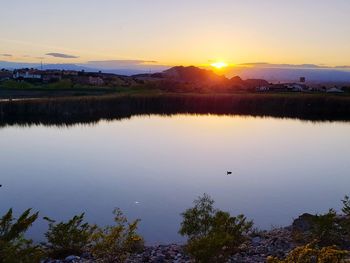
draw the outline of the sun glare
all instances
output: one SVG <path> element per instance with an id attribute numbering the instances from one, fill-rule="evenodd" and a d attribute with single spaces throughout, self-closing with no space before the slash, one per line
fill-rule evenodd
<path id="1" fill-rule="evenodd" d="M 227 67 L 228 65 L 228 64 L 222 61 L 217 61 L 219 62 L 212 63 L 211 66 L 217 69 L 222 69 Z"/>

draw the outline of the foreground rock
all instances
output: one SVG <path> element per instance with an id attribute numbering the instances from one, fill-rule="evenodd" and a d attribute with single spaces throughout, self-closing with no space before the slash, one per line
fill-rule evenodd
<path id="1" fill-rule="evenodd" d="M 253 234 L 246 243 L 242 244 L 239 249 L 241 251 L 231 257 L 228 262 L 233 263 L 261 263 L 266 262 L 266 258 L 269 256 L 285 257 L 295 246 L 291 237 L 291 228 L 282 228 L 269 231 L 263 231 Z M 154 263 L 166 263 L 170 262 L 179 263 L 189 263 L 193 262 L 185 252 L 183 246 L 175 244 L 168 245 L 163 245 L 146 247 L 142 253 L 132 255 L 125 263 L 141 263 L 145 262 Z M 88 257 L 88 255 L 84 257 L 69 256 L 64 260 L 50 260 L 44 262 L 46 263 L 93 263 L 97 261 Z"/>
<path id="2" fill-rule="evenodd" d="M 273 256 L 281 258 L 284 258 L 290 251 L 296 247 L 292 240 L 290 228 L 282 228 L 269 231 L 263 231 L 253 235 L 249 241 L 241 245 L 240 252 L 230 258 L 229 262 L 242 263 L 259 263 L 266 262 L 267 256 Z"/>
<path id="3" fill-rule="evenodd" d="M 145 262 L 156 263 L 168 262 L 187 263 L 191 262 L 190 258 L 184 251 L 183 246 L 175 244 L 169 244 L 171 245 L 166 245 L 152 246 L 146 247 L 142 253 L 138 254 L 131 255 L 129 259 L 124 263 L 141 263 Z M 92 263 L 99 262 L 91 258 L 88 255 L 80 257 L 74 256 L 73 255 L 68 257 L 63 260 L 46 260 L 41 263 Z"/>
<path id="4" fill-rule="evenodd" d="M 187 263 L 191 262 L 191 260 L 189 256 L 184 252 L 184 250 L 183 246 L 173 244 L 171 245 L 161 245 L 157 246 L 149 247 L 146 248 L 143 253 L 136 255 L 131 256 L 126 262 L 129 263 L 137 262 L 135 263 L 148 262 L 157 263 L 168 262 Z"/>

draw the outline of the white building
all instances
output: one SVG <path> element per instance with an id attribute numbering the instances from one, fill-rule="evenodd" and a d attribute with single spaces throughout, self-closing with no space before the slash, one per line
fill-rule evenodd
<path id="1" fill-rule="evenodd" d="M 42 79 L 42 73 L 40 71 L 32 69 L 26 69 L 24 70 L 18 70 L 14 72 L 13 77 L 15 79 Z"/>
<path id="2" fill-rule="evenodd" d="M 296 92 L 300 92 L 305 91 L 307 90 L 305 85 L 304 85 L 293 83 L 289 84 L 286 84 L 287 90 Z"/>
<path id="3" fill-rule="evenodd" d="M 325 92 L 330 93 L 344 93 L 344 91 L 338 88 L 334 87 L 329 89 Z"/>

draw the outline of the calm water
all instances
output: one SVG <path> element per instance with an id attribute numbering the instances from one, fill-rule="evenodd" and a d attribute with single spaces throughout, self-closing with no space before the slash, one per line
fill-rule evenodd
<path id="1" fill-rule="evenodd" d="M 0 129 L 0 185 L 0 214 L 12 206 L 18 212 L 30 207 L 41 212 L 41 216 L 48 216 L 57 220 L 67 219 L 74 214 L 86 212 L 88 221 L 102 225 L 111 223 L 113 208 L 119 207 L 131 218 L 142 218 L 141 232 L 149 243 L 181 241 L 177 233 L 181 219 L 179 215 L 185 208 L 190 207 L 193 199 L 204 193 L 210 194 L 215 200 L 218 207 L 236 214 L 243 213 L 255 221 L 258 227 L 265 228 L 290 224 L 293 218 L 304 212 L 324 212 L 331 207 L 339 209 L 340 201 L 345 194 L 350 194 L 350 123 L 331 122 L 317 123 L 278 119 L 229 116 L 199 116 L 177 115 L 170 117 L 153 116 L 135 117 L 124 121 L 100 122 L 95 125 L 78 125 L 70 127 L 48 127 L 40 126 L 22 127 L 14 126 Z M 46 224 L 38 221 L 29 234 L 37 240 L 46 229 Z M 233 176 L 226 176 L 226 171 L 233 171 Z"/>

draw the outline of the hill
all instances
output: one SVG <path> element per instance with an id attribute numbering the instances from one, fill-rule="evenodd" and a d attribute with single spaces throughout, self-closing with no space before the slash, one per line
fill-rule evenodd
<path id="1" fill-rule="evenodd" d="M 176 92 L 201 92 L 205 91 L 222 92 L 245 90 L 255 90 L 256 87 L 263 86 L 270 84 L 265 80 L 261 79 L 254 79 L 242 80 L 240 77 L 236 76 L 230 79 L 224 76 L 216 74 L 216 73 L 210 70 L 200 68 L 192 66 L 185 67 L 183 66 L 176 66 L 160 73 L 150 74 L 145 74 L 133 75 L 132 77 L 145 83 L 149 83 L 161 90 Z"/>

